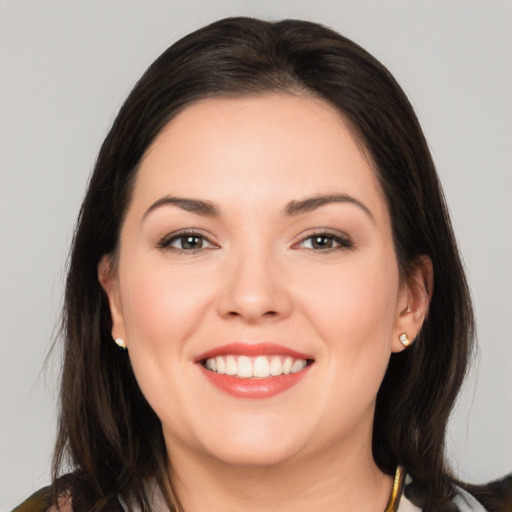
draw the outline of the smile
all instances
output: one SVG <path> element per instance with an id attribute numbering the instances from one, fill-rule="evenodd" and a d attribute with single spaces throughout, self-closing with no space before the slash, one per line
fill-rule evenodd
<path id="1" fill-rule="evenodd" d="M 309 356 L 283 346 L 270 343 L 249 344 L 245 343 L 234 343 L 215 348 L 201 355 L 196 360 L 200 369 L 209 382 L 222 391 L 235 397 L 257 399 L 268 398 L 291 388 L 300 382 L 315 361 Z"/>
<path id="2" fill-rule="evenodd" d="M 228 355 L 209 358 L 204 361 L 204 367 L 209 371 L 224 375 L 235 376 L 241 379 L 274 377 L 296 373 L 304 369 L 309 362 L 305 359 L 295 359 L 289 356 L 264 356 L 252 357 L 244 356 Z"/>

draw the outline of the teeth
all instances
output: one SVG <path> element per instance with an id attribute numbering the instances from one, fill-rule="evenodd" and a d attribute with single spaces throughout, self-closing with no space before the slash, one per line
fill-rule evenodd
<path id="1" fill-rule="evenodd" d="M 216 362 L 216 372 L 220 374 L 224 374 L 226 373 L 225 366 L 225 359 L 219 356 L 215 358 Z"/>
<path id="2" fill-rule="evenodd" d="M 238 377 L 243 378 L 249 378 L 253 376 L 252 371 L 252 365 L 251 361 L 248 357 L 244 356 L 240 356 L 238 360 L 237 373 Z"/>
<path id="3" fill-rule="evenodd" d="M 270 375 L 275 376 L 281 375 L 283 372 L 283 366 L 281 360 L 281 358 L 276 356 L 272 358 L 270 365 Z"/>
<path id="4" fill-rule="evenodd" d="M 270 376 L 270 366 L 269 362 L 267 358 L 262 356 L 258 356 L 254 362 L 252 370 L 252 376 L 260 378 L 264 378 Z"/>
<path id="5" fill-rule="evenodd" d="M 228 356 L 227 355 L 225 369 L 226 367 L 226 375 L 236 375 L 237 373 L 237 364 L 236 359 L 232 356 Z"/>
<path id="6" fill-rule="evenodd" d="M 216 358 L 211 358 L 206 361 L 206 368 L 211 371 L 216 372 L 217 368 Z"/>
<path id="7" fill-rule="evenodd" d="M 307 365 L 307 361 L 303 359 L 294 359 L 288 356 L 273 356 L 269 357 L 263 356 L 252 358 L 245 356 L 240 356 L 229 355 L 225 356 L 219 356 L 208 359 L 204 362 L 204 366 L 209 370 L 220 374 L 224 374 L 241 378 L 267 378 L 271 376 L 287 375 L 291 373 L 296 373 L 304 369 Z"/>
<path id="8" fill-rule="evenodd" d="M 302 370 L 306 365 L 306 361 L 304 360 L 295 360 L 292 365 L 291 369 L 291 373 L 296 373 Z"/>
<path id="9" fill-rule="evenodd" d="M 284 362 L 283 365 L 283 373 L 287 375 L 288 374 L 290 373 L 293 362 L 293 360 L 291 357 L 287 357 Z"/>

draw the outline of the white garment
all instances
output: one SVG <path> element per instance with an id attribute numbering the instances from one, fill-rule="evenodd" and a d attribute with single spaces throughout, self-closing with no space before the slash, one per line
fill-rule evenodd
<path id="1" fill-rule="evenodd" d="M 460 487 L 456 486 L 457 494 L 453 500 L 455 504 L 459 507 L 460 512 L 487 512 L 481 504 L 469 493 Z"/>
<path id="2" fill-rule="evenodd" d="M 169 509 L 161 492 L 157 485 L 153 481 L 147 485 L 147 493 L 151 500 L 151 512 L 169 512 Z M 122 507 L 125 512 L 129 512 L 128 503 L 130 503 L 131 507 L 131 512 L 140 512 L 140 508 L 128 497 L 126 498 L 118 494 L 118 500 Z"/>

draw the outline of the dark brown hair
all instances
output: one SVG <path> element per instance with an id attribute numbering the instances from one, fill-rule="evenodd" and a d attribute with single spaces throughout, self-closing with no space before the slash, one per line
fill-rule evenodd
<path id="1" fill-rule="evenodd" d="M 80 474 L 88 489 L 81 494 L 99 510 L 119 494 L 130 491 L 137 501 L 150 509 L 143 482 L 153 477 L 164 491 L 167 483 L 167 460 L 160 422 L 140 392 L 126 353 L 120 352 L 111 339 L 111 321 L 107 299 L 97 279 L 97 267 L 102 256 L 115 253 L 139 161 L 160 131 L 179 111 L 191 103 L 205 97 L 252 95 L 274 92 L 309 94 L 327 101 L 347 119 L 373 163 L 388 203 L 400 272 L 406 279 L 420 255 L 428 255 L 433 263 L 435 283 L 429 314 L 415 343 L 407 350 L 392 356 L 378 395 L 374 421 L 373 452 L 377 465 L 391 475 L 399 463 L 404 465 L 415 481 L 427 490 L 427 510 L 436 510 L 453 495 L 452 480 L 444 459 L 445 427 L 466 370 L 473 339 L 473 315 L 467 285 L 435 168 L 421 129 L 410 103 L 387 69 L 355 43 L 318 24 L 289 20 L 272 23 L 244 17 L 220 20 L 181 39 L 162 54 L 146 71 L 123 105 L 101 149 L 78 220 L 68 272 L 64 312 L 65 357 L 62 377 L 60 425 L 54 460 L 55 479 L 67 459 Z"/>

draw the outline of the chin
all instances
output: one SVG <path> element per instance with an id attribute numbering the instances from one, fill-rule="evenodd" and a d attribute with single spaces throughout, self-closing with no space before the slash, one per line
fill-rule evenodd
<path id="1" fill-rule="evenodd" d="M 296 455 L 298 450 L 294 450 L 288 446 L 282 446 L 281 442 L 281 446 L 271 447 L 273 446 L 249 445 L 224 446 L 221 450 L 217 450 L 210 455 L 220 463 L 232 466 L 250 468 L 266 468 L 283 464 L 289 461 Z"/>
<path id="2" fill-rule="evenodd" d="M 213 458 L 222 463 L 239 466 L 265 467 L 278 465 L 287 462 L 301 452 L 306 443 L 303 433 L 296 435 L 289 429 L 266 423 L 262 425 L 261 423 L 250 428 L 236 428 L 232 425 L 221 430 L 223 435 L 215 436 L 211 429 L 203 439 L 202 448 Z"/>

